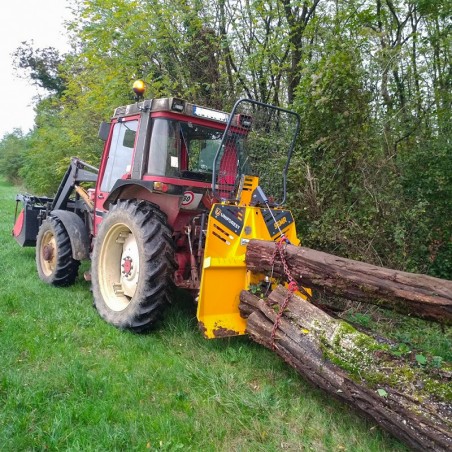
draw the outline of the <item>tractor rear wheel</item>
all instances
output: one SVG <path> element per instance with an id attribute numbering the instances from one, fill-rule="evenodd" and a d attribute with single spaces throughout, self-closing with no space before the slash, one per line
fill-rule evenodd
<path id="1" fill-rule="evenodd" d="M 174 246 L 170 229 L 167 224 L 165 215 L 154 205 L 144 201 L 128 200 L 119 202 L 113 206 L 101 224 L 94 245 L 91 273 L 95 306 L 102 318 L 119 328 L 128 329 L 139 333 L 149 331 L 159 317 L 165 306 L 169 303 L 172 289 L 174 272 L 177 267 L 174 256 Z"/>
<path id="2" fill-rule="evenodd" d="M 78 269 L 81 261 L 73 259 L 70 238 L 62 222 L 57 218 L 52 216 L 48 216 L 41 225 L 37 236 L 36 249 L 36 263 L 38 272 L 40 279 L 49 284 L 57 286 L 66 286 L 74 283 L 78 273 Z"/>

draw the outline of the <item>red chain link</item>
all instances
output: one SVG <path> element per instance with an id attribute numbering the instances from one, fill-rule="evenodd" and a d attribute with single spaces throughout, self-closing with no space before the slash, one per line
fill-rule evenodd
<path id="1" fill-rule="evenodd" d="M 292 294 L 300 290 L 299 286 L 293 277 L 288 266 L 285 254 L 286 246 L 289 242 L 287 238 L 283 234 L 278 242 L 277 242 L 271 263 L 273 268 L 275 264 L 278 253 L 283 266 L 284 273 L 287 278 L 288 282 L 288 291 L 285 299 L 280 305 L 273 327 L 271 335 L 271 341 L 273 351 L 276 347 L 275 342 L 276 332 L 279 326 L 280 320 L 290 301 Z M 309 297 L 309 294 L 303 289 L 302 291 L 305 295 Z"/>

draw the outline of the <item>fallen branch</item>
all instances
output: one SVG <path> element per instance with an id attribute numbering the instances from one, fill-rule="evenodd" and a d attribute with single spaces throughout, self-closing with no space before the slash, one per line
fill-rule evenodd
<path id="1" fill-rule="evenodd" d="M 271 337 L 279 308 L 289 296 L 288 290 L 280 286 L 270 294 L 269 299 L 265 301 L 246 291 L 241 292 L 239 309 L 247 319 L 247 332 L 253 340 L 273 350 L 307 379 L 333 396 L 350 404 L 364 414 L 371 417 L 381 426 L 403 441 L 413 449 L 425 451 L 450 451 L 452 447 L 452 389 L 450 383 L 452 372 L 442 371 L 431 374 L 417 364 L 413 366 L 403 360 L 392 355 L 387 346 L 378 344 L 375 340 L 357 331 L 341 320 L 334 320 L 318 308 L 295 295 L 290 294 L 290 303 L 278 322 L 275 337 Z"/>
<path id="2" fill-rule="evenodd" d="M 448 325 L 452 325 L 452 281 L 444 280 L 420 274 L 415 274 L 384 268 L 352 260 L 339 257 L 304 247 L 298 247 L 291 245 L 285 245 L 284 256 L 292 276 L 300 286 L 321 290 L 327 293 L 362 302 L 374 304 L 400 312 L 404 314 L 435 321 Z M 246 253 L 246 260 L 247 268 L 253 272 L 271 273 L 286 278 L 287 276 L 279 256 L 274 259 L 275 250 L 278 244 L 268 241 L 253 240 L 248 243 Z"/>

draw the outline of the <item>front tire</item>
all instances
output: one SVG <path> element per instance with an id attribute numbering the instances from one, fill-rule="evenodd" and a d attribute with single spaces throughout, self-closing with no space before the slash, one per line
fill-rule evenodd
<path id="1" fill-rule="evenodd" d="M 37 236 L 36 249 L 36 262 L 38 274 L 41 280 L 49 284 L 56 286 L 67 286 L 74 283 L 78 273 L 78 269 L 80 265 L 80 261 L 73 259 L 70 238 L 62 222 L 57 218 L 50 215 L 45 219 L 41 225 Z"/>
<path id="2" fill-rule="evenodd" d="M 150 330 L 170 300 L 173 284 L 172 280 L 176 265 L 174 257 L 174 246 L 170 229 L 166 222 L 166 216 L 155 206 L 144 201 L 129 200 L 117 202 L 110 211 L 101 224 L 94 245 L 92 264 L 92 282 L 95 307 L 103 319 L 119 328 L 126 329 L 141 333 Z"/>

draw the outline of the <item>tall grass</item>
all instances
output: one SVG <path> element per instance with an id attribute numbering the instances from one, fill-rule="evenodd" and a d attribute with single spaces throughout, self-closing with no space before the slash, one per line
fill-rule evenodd
<path id="1" fill-rule="evenodd" d="M 0 268 L 1 287 L 0 302 L 0 449 L 7 451 L 43 450 L 106 451 L 114 450 L 273 451 L 381 451 L 406 450 L 404 446 L 376 426 L 308 384 L 273 354 L 244 337 L 209 341 L 203 339 L 196 326 L 194 305 L 183 293 L 169 310 L 162 325 L 150 335 L 140 336 L 117 330 L 100 319 L 93 307 L 89 284 L 81 278 L 70 288 L 55 288 L 44 284 L 37 277 L 34 260 L 34 249 L 19 247 L 11 237 L 15 189 L 0 182 L 0 237 L 1 241 Z"/>

